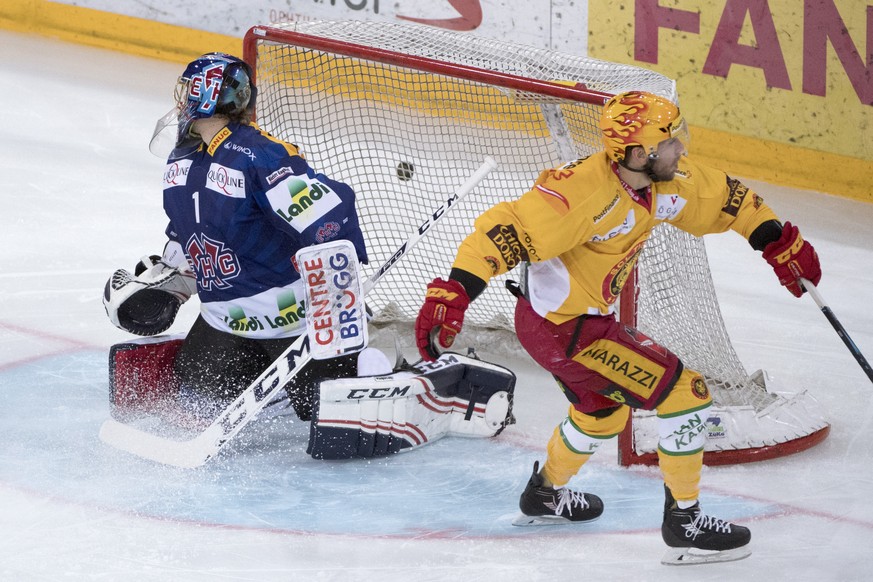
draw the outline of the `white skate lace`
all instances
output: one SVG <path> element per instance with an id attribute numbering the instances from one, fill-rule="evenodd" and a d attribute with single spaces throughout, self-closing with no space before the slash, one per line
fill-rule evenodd
<path id="1" fill-rule="evenodd" d="M 555 510 L 555 515 L 561 515 L 566 506 L 568 510 L 568 515 L 573 516 L 573 507 L 578 507 L 583 510 L 588 508 L 588 503 L 583 494 L 585 493 L 562 488 L 557 490 L 558 500 L 557 506 Z"/>
<path id="2" fill-rule="evenodd" d="M 704 515 L 700 510 L 693 521 L 689 524 L 684 524 L 685 534 L 686 538 L 694 539 L 702 532 L 707 529 L 712 530 L 718 533 L 731 533 L 731 524 L 722 520 L 717 518 Z"/>

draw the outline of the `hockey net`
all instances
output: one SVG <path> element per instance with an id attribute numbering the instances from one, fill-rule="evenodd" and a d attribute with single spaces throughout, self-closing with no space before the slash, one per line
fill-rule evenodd
<path id="1" fill-rule="evenodd" d="M 261 127 L 283 140 L 298 144 L 316 169 L 354 186 L 369 253 L 379 263 L 404 241 L 412 227 L 426 223 L 433 208 L 444 202 L 487 155 L 500 164 L 471 195 L 389 273 L 367 299 L 377 322 L 414 320 L 426 286 L 435 277 L 448 275 L 455 251 L 477 216 L 489 207 L 527 191 L 542 170 L 601 150 L 598 120 L 605 98 L 619 92 L 640 88 L 678 101 L 673 80 L 648 70 L 417 25 L 353 21 L 341 22 L 310 21 L 253 27 L 245 37 L 245 58 L 256 71 L 258 91 L 256 118 Z M 702 240 L 665 225 L 656 228 L 623 295 L 620 308 L 621 317 L 676 352 L 687 366 L 704 373 L 715 400 L 707 421 L 709 437 L 705 457 L 707 464 L 734 463 L 779 456 L 805 449 L 826 437 L 829 426 L 808 393 L 782 394 L 769 390 L 762 374 L 748 375 L 735 353 L 722 320 Z M 504 288 L 505 278 L 520 278 L 517 272 L 495 279 L 467 312 L 466 326 L 512 329 L 513 298 Z M 655 464 L 658 431 L 652 414 L 636 413 L 619 440 L 620 463 Z"/>

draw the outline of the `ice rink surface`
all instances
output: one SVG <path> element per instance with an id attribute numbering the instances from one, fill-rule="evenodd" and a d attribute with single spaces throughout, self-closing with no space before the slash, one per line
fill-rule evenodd
<path id="1" fill-rule="evenodd" d="M 4 184 L 0 240 L 0 429 L 0 581 L 99 580 L 153 581 L 392 580 L 602 580 L 619 581 L 746 580 L 839 581 L 868 580 L 873 534 L 873 386 L 809 296 L 796 300 L 780 287 L 768 265 L 734 233 L 709 237 L 706 242 L 722 309 L 737 352 L 749 371 L 763 368 L 790 390 L 805 388 L 816 397 L 832 424 L 830 437 L 814 449 L 781 460 L 704 469 L 702 503 L 707 512 L 751 527 L 753 556 L 740 562 L 671 568 L 658 562 L 665 548 L 660 538 L 661 482 L 656 469 L 618 467 L 613 443 L 605 447 L 570 484 L 602 495 L 607 509 L 599 521 L 583 526 L 516 528 L 510 525 L 520 493 L 553 428 L 566 414 L 566 402 L 552 381 L 505 337 L 478 341 L 481 357 L 512 368 L 517 373 L 516 424 L 494 440 L 444 439 L 423 449 L 385 459 L 333 462 L 315 461 L 305 454 L 307 427 L 298 421 L 253 422 L 220 456 L 196 471 L 161 467 L 105 447 L 96 435 L 108 413 L 106 356 L 110 345 L 130 338 L 109 323 L 99 297 L 110 273 L 162 248 L 164 223 L 159 184 L 164 164 L 146 150 L 155 121 L 168 110 L 180 66 L 0 31 L 4 88 L 0 95 Z M 867 358 L 873 356 L 873 205 L 748 181 L 783 218 L 798 224 L 820 254 L 825 274 L 819 289 Z M 184 307 L 171 332 L 184 332 L 196 314 L 196 300 Z M 402 343 L 413 357 L 408 330 L 400 330 Z M 393 342 L 386 332 L 376 332 L 374 341 Z"/>

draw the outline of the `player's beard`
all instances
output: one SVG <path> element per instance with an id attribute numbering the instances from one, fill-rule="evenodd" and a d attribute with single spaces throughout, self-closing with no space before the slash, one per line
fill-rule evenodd
<path id="1" fill-rule="evenodd" d="M 648 173 L 649 177 L 655 182 L 664 181 L 669 181 L 674 179 L 675 173 L 678 168 L 678 160 L 675 161 L 668 165 L 660 158 L 650 165 Z"/>

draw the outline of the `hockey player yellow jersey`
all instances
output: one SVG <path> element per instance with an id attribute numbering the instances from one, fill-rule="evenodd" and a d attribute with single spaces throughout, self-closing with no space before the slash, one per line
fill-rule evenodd
<path id="1" fill-rule="evenodd" d="M 536 312 L 558 325 L 581 314 L 604 315 L 614 311 L 613 305 L 654 226 L 665 222 L 697 236 L 733 229 L 747 239 L 760 224 L 777 217 L 757 194 L 720 171 L 683 158 L 673 181 L 656 182 L 644 193 L 634 191 L 618 177 L 617 166 L 602 152 L 541 173 L 532 189 L 514 201 L 499 203 L 481 215 L 475 222 L 475 230 L 460 246 L 454 265 L 487 281 L 493 276 L 507 272 L 522 262 L 528 262 L 528 296 Z"/>

